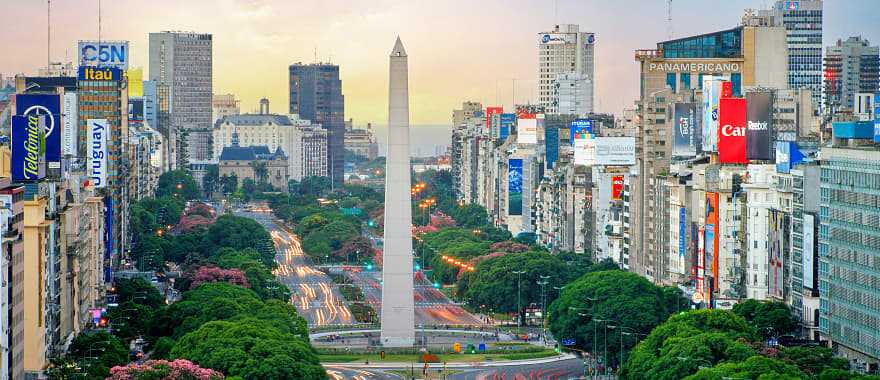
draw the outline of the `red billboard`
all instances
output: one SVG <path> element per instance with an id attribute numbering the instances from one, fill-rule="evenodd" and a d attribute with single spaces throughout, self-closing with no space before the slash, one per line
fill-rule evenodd
<path id="1" fill-rule="evenodd" d="M 732 82 L 728 81 L 723 81 L 722 83 L 721 94 L 720 98 L 729 98 L 733 96 L 732 89 Z"/>
<path id="2" fill-rule="evenodd" d="M 612 197 L 611 195 L 612 200 L 618 200 L 622 199 L 622 195 L 624 187 L 624 176 L 620 175 L 612 176 Z"/>
<path id="3" fill-rule="evenodd" d="M 489 129 L 490 127 L 490 122 L 493 114 L 494 115 L 503 113 L 503 108 L 501 107 L 487 107 L 486 110 L 486 128 Z"/>
<path id="4" fill-rule="evenodd" d="M 746 102 L 744 98 L 722 98 L 719 101 L 719 128 L 718 155 L 720 163 L 748 163 L 746 152 L 747 143 L 746 138 L 746 131 L 747 117 Z"/>

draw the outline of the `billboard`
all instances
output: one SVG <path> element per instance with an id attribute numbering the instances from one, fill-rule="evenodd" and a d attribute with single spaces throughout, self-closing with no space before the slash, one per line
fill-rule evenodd
<path id="1" fill-rule="evenodd" d="M 733 93 L 732 82 L 730 81 L 726 81 L 726 80 L 721 82 L 721 86 L 720 99 L 723 98 L 728 98 L 733 97 Z"/>
<path id="2" fill-rule="evenodd" d="M 43 132 L 46 116 L 32 113 L 27 116 L 18 115 L 12 116 L 11 135 L 11 174 L 13 181 L 35 181 L 45 177 L 45 141 Z"/>
<path id="3" fill-rule="evenodd" d="M 541 44 L 554 44 L 575 43 L 576 34 L 564 33 L 565 34 L 557 33 L 542 33 L 541 36 Z"/>
<path id="4" fill-rule="evenodd" d="M 88 141 L 87 152 L 87 172 L 90 179 L 95 188 L 102 188 L 106 187 L 108 167 L 107 157 L 108 153 L 107 148 L 107 143 L 109 132 L 109 122 L 105 119 L 88 119 L 87 124 Z"/>
<path id="5" fill-rule="evenodd" d="M 621 200 L 624 188 L 624 175 L 616 175 L 612 177 L 612 191 L 611 200 Z"/>
<path id="6" fill-rule="evenodd" d="M 772 134 L 771 115 L 771 93 L 767 92 L 751 92 L 746 94 L 747 125 L 746 130 L 746 158 L 750 160 L 769 160 L 773 159 L 773 151 L 771 151 L 771 138 Z"/>
<path id="7" fill-rule="evenodd" d="M 61 143 L 61 155 L 77 155 L 78 115 L 78 105 L 77 94 L 72 92 L 64 93 L 63 101 Z"/>
<path id="8" fill-rule="evenodd" d="M 104 67 L 111 67 L 124 70 L 128 69 L 129 57 L 129 46 L 128 41 L 79 41 L 78 45 L 79 61 L 79 66 Z"/>
<path id="9" fill-rule="evenodd" d="M 706 209 L 707 213 L 705 231 L 705 262 L 708 267 L 710 262 L 713 279 L 713 281 L 705 287 L 711 289 L 718 289 L 719 269 L 719 212 L 718 208 L 719 202 L 719 194 L 716 192 L 706 192 L 707 198 Z M 709 292 L 707 296 L 712 295 Z"/>
<path id="10" fill-rule="evenodd" d="M 508 215 L 522 215 L 522 205 L 523 165 L 523 159 L 508 159 Z"/>
<path id="11" fill-rule="evenodd" d="M 693 299 L 695 303 L 702 302 L 705 298 L 706 290 L 705 269 L 706 262 L 705 249 L 705 227 L 699 225 L 697 235 L 697 253 L 695 257 L 695 266 L 696 270 L 695 283 L 696 290 Z"/>
<path id="12" fill-rule="evenodd" d="M 584 134 L 593 134 L 592 120 L 588 119 L 574 119 L 570 124 L 570 144 L 574 145 L 574 142 L 577 137 Z"/>
<path id="13" fill-rule="evenodd" d="M 49 169 L 60 168 L 61 142 L 61 97 L 56 94 L 20 94 L 15 97 L 16 105 L 16 114 L 22 116 L 28 117 L 32 115 L 36 115 L 45 116 L 45 128 L 44 132 L 45 144 L 45 159 Z"/>
<path id="14" fill-rule="evenodd" d="M 519 117 L 517 124 L 517 143 L 522 144 L 537 144 L 537 119 L 531 114 L 532 118 L 527 118 Z"/>
<path id="15" fill-rule="evenodd" d="M 100 68 L 81 66 L 78 72 L 78 80 L 83 81 L 118 81 L 122 79 L 123 75 L 121 70 L 116 68 Z"/>
<path id="16" fill-rule="evenodd" d="M 595 165 L 601 165 L 616 166 L 635 165 L 635 137 L 595 137 Z"/>
<path id="17" fill-rule="evenodd" d="M 880 143 L 880 92 L 874 93 L 874 137 L 873 139 L 875 143 Z"/>
<path id="18" fill-rule="evenodd" d="M 596 140 L 589 132 L 584 134 L 578 134 L 574 141 L 573 149 L 574 151 L 574 161 L 575 165 L 585 165 L 590 166 L 595 165 L 596 159 L 595 148 L 596 144 Z"/>
<path id="19" fill-rule="evenodd" d="M 559 153 L 559 128 L 555 127 L 548 127 L 544 129 L 545 143 L 545 161 L 548 169 L 552 169 L 555 163 L 558 159 Z"/>
<path id="20" fill-rule="evenodd" d="M 702 147 L 702 151 L 707 152 L 717 152 L 718 126 L 718 101 L 720 94 L 722 77 L 705 76 L 703 79 L 703 115 L 701 139 Z"/>
<path id="21" fill-rule="evenodd" d="M 678 243 L 679 247 L 679 251 L 678 253 L 680 258 L 684 258 L 686 254 L 686 207 L 680 207 L 679 214 L 679 239 Z"/>
<path id="22" fill-rule="evenodd" d="M 744 98 L 721 98 L 719 101 L 719 110 L 718 155 L 720 163 L 747 163 L 746 154 L 746 138 L 745 134 L 746 126 L 746 102 Z"/>
<path id="23" fill-rule="evenodd" d="M 804 155 L 799 150 L 795 142 L 787 141 L 777 141 L 776 146 L 775 155 L 776 171 L 782 173 L 789 173 L 791 168 L 795 166 L 795 165 L 804 161 Z"/>
<path id="24" fill-rule="evenodd" d="M 817 265 L 815 253 L 815 217 L 811 214 L 803 213 L 803 232 L 802 255 L 803 277 L 803 286 L 811 289 L 818 290 L 816 278 Z"/>
<path id="25" fill-rule="evenodd" d="M 784 269 L 786 252 L 788 251 L 786 243 L 788 240 L 788 219 L 786 214 L 782 211 L 770 208 L 768 218 L 768 240 L 769 244 L 768 251 L 768 262 L 769 266 L 768 271 L 768 295 L 782 299 L 784 292 Z"/>
<path id="26" fill-rule="evenodd" d="M 517 119 L 516 114 L 510 113 L 502 113 L 500 116 L 500 122 L 499 135 L 500 139 L 505 140 L 510 134 L 515 125 Z"/>
<path id="27" fill-rule="evenodd" d="M 143 68 L 133 68 L 135 69 L 128 70 L 126 74 L 128 81 L 128 98 L 138 98 L 143 97 Z"/>
<path id="28" fill-rule="evenodd" d="M 675 103 L 673 106 L 673 117 L 674 123 L 672 154 L 673 157 L 695 157 L 697 153 L 699 142 L 697 123 L 696 112 L 696 103 Z"/>

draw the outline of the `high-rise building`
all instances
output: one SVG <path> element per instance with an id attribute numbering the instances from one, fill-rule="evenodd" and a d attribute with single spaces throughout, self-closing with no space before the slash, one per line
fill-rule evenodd
<path id="1" fill-rule="evenodd" d="M 22 237 L 23 231 L 23 204 L 24 188 L 11 183 L 8 172 L 0 180 L 0 215 L 3 219 L 0 223 L 3 232 L 0 236 L 0 254 L 2 258 L 0 264 L 2 282 L 0 300 L 0 330 L 0 372 L 0 380 L 17 379 L 24 376 L 24 273 L 24 253 Z M 3 148 L 0 158 L 9 159 L 11 153 Z"/>
<path id="2" fill-rule="evenodd" d="M 787 33 L 788 68 L 789 72 L 788 79 L 789 88 L 795 90 L 806 87 L 812 91 L 813 108 L 817 110 L 820 105 L 822 91 L 822 53 L 823 31 L 823 0 L 811 0 L 789 1 L 777 0 L 770 10 L 759 10 L 759 15 L 767 17 L 770 21 L 770 25 L 785 27 Z"/>
<path id="3" fill-rule="evenodd" d="M 557 87 L 557 76 L 562 74 L 566 85 L 571 86 L 573 80 L 578 82 L 576 86 L 581 88 L 582 100 L 582 106 L 588 113 L 593 111 L 593 87 L 595 82 L 594 71 L 594 50 L 595 34 L 586 32 L 580 32 L 578 25 L 568 24 L 554 25 L 552 30 L 538 34 L 538 95 L 537 104 L 545 107 L 548 113 L 558 113 L 558 105 L 555 100 L 554 93 Z"/>
<path id="4" fill-rule="evenodd" d="M 168 102 L 169 110 L 168 126 L 160 126 L 160 131 L 166 134 L 168 141 L 177 143 L 177 156 L 184 159 L 170 161 L 176 162 L 177 168 L 187 168 L 189 160 L 204 161 L 211 159 L 212 93 L 212 35 L 187 32 L 167 32 L 149 33 L 149 80 L 155 81 L 158 87 L 165 87 L 168 91 L 158 91 L 159 102 Z"/>
<path id="5" fill-rule="evenodd" d="M 585 116 L 593 111 L 593 81 L 587 75 L 569 72 L 565 73 L 557 74 L 553 87 L 553 102 L 556 112 L 560 114 Z"/>
<path id="6" fill-rule="evenodd" d="M 845 110 L 852 112 L 856 93 L 867 93 L 872 94 L 878 91 L 878 76 L 880 69 L 880 47 L 870 45 L 869 40 L 858 37 L 850 37 L 845 41 L 838 39 L 835 45 L 826 48 L 824 77 L 825 81 L 825 98 L 824 105 L 834 112 Z"/>
<path id="7" fill-rule="evenodd" d="M 877 268 L 880 261 L 880 233 L 876 228 L 880 223 L 875 207 L 880 202 L 880 150 L 875 147 L 833 147 L 822 149 L 821 156 L 818 242 L 819 248 L 819 294 L 820 300 L 819 331 L 837 348 L 837 352 L 848 359 L 855 367 L 875 373 L 880 367 L 880 331 L 877 327 L 880 320 L 880 293 L 877 288 L 880 278 L 880 272 Z"/>
<path id="8" fill-rule="evenodd" d="M 339 76 L 339 66 L 321 63 L 311 64 L 297 63 L 289 66 L 289 114 L 298 114 L 300 118 L 309 120 L 313 123 L 319 124 L 328 131 L 328 138 L 327 161 L 330 165 L 329 176 L 334 183 L 342 183 L 344 179 L 343 173 L 344 167 L 344 136 L 345 132 L 344 111 L 344 97 L 342 93 L 342 83 Z"/>

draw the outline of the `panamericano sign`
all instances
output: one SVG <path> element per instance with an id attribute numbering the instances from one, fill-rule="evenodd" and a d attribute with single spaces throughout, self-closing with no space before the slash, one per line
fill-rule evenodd
<path id="1" fill-rule="evenodd" d="M 703 62 L 691 62 L 679 63 L 661 62 L 659 63 L 651 62 L 648 67 L 650 71 L 677 72 L 690 72 L 713 73 L 717 73 L 740 72 L 742 66 L 740 63 L 732 62 L 721 63 Z"/>

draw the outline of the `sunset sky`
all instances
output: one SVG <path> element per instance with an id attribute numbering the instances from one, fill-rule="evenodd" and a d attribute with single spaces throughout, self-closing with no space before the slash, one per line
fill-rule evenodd
<path id="1" fill-rule="evenodd" d="M 242 102 L 242 112 L 254 110 L 260 97 L 269 97 L 274 112 L 286 113 L 288 98 L 287 66 L 292 63 L 322 61 L 340 65 L 347 118 L 354 118 L 355 124 L 386 124 L 388 56 L 396 35 L 400 35 L 409 55 L 412 124 L 450 124 L 451 110 L 465 100 L 511 106 L 512 78 L 516 78 L 516 102 L 524 102 L 535 97 L 537 34 L 559 23 L 577 23 L 583 31 L 596 32 L 597 110 L 616 113 L 633 102 L 638 92 L 638 74 L 632 50 L 652 47 L 667 36 L 665 0 L 622 1 L 580 0 L 537 1 L 530 0 L 450 1 L 332 0 L 313 1 L 231 0 L 103 0 L 103 39 L 131 40 L 131 65 L 144 67 L 146 72 L 149 32 L 168 30 L 194 31 L 214 34 L 214 93 L 234 93 Z M 46 63 L 46 1 L 31 0 L 0 0 L 3 16 L 0 25 L 0 73 L 7 75 L 18 73 L 33 74 Z M 737 26 L 744 8 L 763 8 L 773 3 L 769 0 L 710 1 L 702 0 L 675 0 L 673 6 L 673 27 L 676 38 Z M 52 0 L 52 61 L 73 61 L 77 40 L 98 38 L 97 1 Z M 875 45 L 880 44 L 880 27 L 870 19 L 876 16 L 877 0 L 830 0 L 825 3 L 825 44 L 860 33 Z"/>

